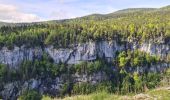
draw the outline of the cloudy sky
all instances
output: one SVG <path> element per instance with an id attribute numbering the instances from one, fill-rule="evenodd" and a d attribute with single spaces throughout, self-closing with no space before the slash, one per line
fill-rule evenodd
<path id="1" fill-rule="evenodd" d="M 157 8 L 165 6 L 170 5 L 170 0 L 0 0 L 0 21 L 11 22 L 32 22 L 46 20 L 51 20 L 62 19 L 73 18 L 82 16 L 94 13 L 100 13 L 102 14 L 114 12 L 114 11 L 127 8 L 146 7 L 150 7 L 154 8 L 155 7 Z"/>

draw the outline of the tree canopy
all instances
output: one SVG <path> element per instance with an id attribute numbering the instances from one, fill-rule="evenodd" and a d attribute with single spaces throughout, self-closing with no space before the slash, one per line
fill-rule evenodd
<path id="1" fill-rule="evenodd" d="M 73 44 L 90 41 L 113 40 L 115 40 L 119 42 L 129 41 L 144 42 L 151 40 L 156 43 L 168 43 L 170 39 L 170 12 L 169 7 L 162 7 L 164 8 L 156 9 L 145 8 L 127 9 L 118 11 L 114 13 L 104 15 L 96 14 L 78 18 L 66 20 L 54 21 L 41 22 L 37 23 L 25 24 L 12 24 L 2 25 L 0 28 L 0 47 L 6 46 L 10 48 L 11 48 L 15 45 L 20 46 L 24 45 L 28 47 L 47 45 L 53 45 L 56 47 L 69 47 Z"/>

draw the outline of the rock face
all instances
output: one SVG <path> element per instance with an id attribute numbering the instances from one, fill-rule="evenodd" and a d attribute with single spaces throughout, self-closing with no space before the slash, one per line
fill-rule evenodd
<path id="1" fill-rule="evenodd" d="M 32 59 L 40 58 L 42 54 L 42 49 L 37 47 L 38 48 L 31 48 L 27 49 L 23 47 L 19 48 L 20 47 L 14 47 L 14 49 L 12 50 L 8 50 L 8 49 L 4 47 L 4 49 L 3 47 L 1 51 L 0 49 L 0 62 L 1 64 L 5 64 L 11 66 L 11 67 L 15 67 L 19 64 L 24 60 L 34 60 Z"/>
<path id="2" fill-rule="evenodd" d="M 108 78 L 106 74 L 107 73 L 101 72 L 97 72 L 99 73 L 94 73 L 91 75 L 83 74 L 81 75 L 77 74 L 73 75 L 75 83 L 88 83 L 95 84 L 104 80 L 107 80 Z"/>
<path id="3" fill-rule="evenodd" d="M 161 55 L 159 56 L 164 57 L 168 55 L 169 53 L 170 55 L 170 44 L 159 44 L 147 43 L 143 43 L 140 48 L 140 50 L 148 53 L 152 55 L 154 54 L 155 55 Z"/>
<path id="4" fill-rule="evenodd" d="M 119 46 L 116 42 L 109 42 L 111 43 L 105 41 L 97 43 L 91 42 L 83 44 L 79 44 L 75 47 L 72 49 L 57 49 L 59 50 L 52 48 L 54 47 L 50 47 L 46 48 L 46 52 L 51 56 L 56 63 L 61 62 L 59 61 L 64 62 L 70 64 L 74 64 L 78 63 L 82 61 L 89 61 L 94 60 L 98 57 L 113 58 L 116 51 L 118 50 L 122 50 L 123 48 L 123 46 Z"/>
<path id="5" fill-rule="evenodd" d="M 24 60 L 28 60 L 32 61 L 35 59 L 40 59 L 45 51 L 54 61 L 54 63 L 58 63 L 61 62 L 71 64 L 75 64 L 79 63 L 83 61 L 90 61 L 95 60 L 99 57 L 100 58 L 107 59 L 108 61 L 112 60 L 115 56 L 116 52 L 129 49 L 133 50 L 137 49 L 151 54 L 152 55 L 159 55 L 163 58 L 170 54 L 170 44 L 163 44 L 145 43 L 139 44 L 141 45 L 134 43 L 129 43 L 123 44 L 121 45 L 114 41 L 106 42 L 108 41 L 102 41 L 97 43 L 93 42 L 90 42 L 82 44 L 78 44 L 78 45 L 72 48 L 56 49 L 52 46 L 50 46 L 43 48 L 38 47 L 34 48 L 16 47 L 12 50 L 8 50 L 8 49 L 4 47 L 4 48 L 0 50 L 0 63 L 9 65 L 10 68 L 17 68 L 18 65 Z M 11 98 L 15 100 L 17 96 L 21 94 L 24 90 L 31 89 L 35 89 L 39 90 L 40 93 L 50 93 L 55 95 L 60 92 L 61 89 L 65 82 L 64 77 L 56 77 L 56 79 L 46 78 L 48 79 L 31 79 L 27 81 L 23 82 L 13 82 L 5 85 L 3 91 L 0 91 L 0 95 L 5 99 L 11 99 Z M 89 76 L 85 74 L 80 75 L 76 74 L 72 76 L 74 82 L 77 83 L 87 82 L 88 83 L 95 84 L 101 81 L 107 80 L 107 76 L 103 72 L 99 72 L 93 74 Z M 153 65 L 149 68 L 145 67 L 141 67 L 134 69 L 127 69 L 131 71 L 143 72 L 147 70 L 148 71 L 153 72 L 162 71 L 166 69 L 166 68 L 170 66 L 170 64 L 163 63 L 161 64 Z M 66 79 L 68 78 L 67 76 Z"/>
<path id="6" fill-rule="evenodd" d="M 43 79 L 31 79 L 27 81 L 23 82 L 19 81 L 13 82 L 5 85 L 3 91 L 0 91 L 0 96 L 5 100 L 11 99 L 9 100 L 17 100 L 17 97 L 22 94 L 25 90 L 29 90 L 34 89 L 38 90 L 41 94 L 46 94 L 55 95 L 53 96 L 59 95 L 62 90 L 62 88 L 66 82 L 67 76 L 59 76 L 61 77 L 57 77 L 54 79 L 49 78 Z M 91 75 L 81 74 L 83 75 L 76 74 L 72 76 L 73 78 L 73 82 L 76 83 L 89 82 L 87 83 L 95 84 L 104 80 L 107 80 L 106 74 L 102 72 L 97 72 L 99 73 L 94 73 Z"/>
<path id="7" fill-rule="evenodd" d="M 113 41 L 107 42 L 108 41 L 103 41 L 101 42 L 96 43 L 94 42 L 90 42 L 82 44 L 79 44 L 73 48 L 56 49 L 51 46 L 43 48 L 38 47 L 34 48 L 30 48 L 28 49 L 23 47 L 19 48 L 20 47 L 16 47 L 12 50 L 8 50 L 8 49 L 4 47 L 1 51 L 0 49 L 0 63 L 10 65 L 8 66 L 14 67 L 21 63 L 24 60 L 31 60 L 31 61 L 35 59 L 41 58 L 41 57 L 44 51 L 45 52 L 51 56 L 55 63 L 64 62 L 62 63 L 74 64 L 79 63 L 83 61 L 89 61 L 94 60 L 98 57 L 103 58 L 110 60 L 113 58 L 114 58 L 115 54 L 116 51 L 120 51 L 126 49 L 132 49 L 130 50 L 138 49 L 145 52 L 152 54 L 160 55 L 162 57 L 166 57 L 169 53 L 170 55 L 170 44 L 163 44 L 145 43 L 140 44 L 142 45 L 132 43 L 119 45 L 117 42 Z"/>

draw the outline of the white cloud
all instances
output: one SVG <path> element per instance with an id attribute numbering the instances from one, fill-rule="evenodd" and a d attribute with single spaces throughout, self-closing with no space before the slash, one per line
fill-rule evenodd
<path id="1" fill-rule="evenodd" d="M 53 0 L 60 3 L 64 3 L 62 4 L 66 3 L 70 3 L 78 1 L 79 0 Z"/>
<path id="2" fill-rule="evenodd" d="M 29 13 L 25 13 L 19 10 L 20 9 L 13 5 L 1 4 L 0 4 L 0 21 L 11 22 L 31 22 L 40 21 L 41 19 L 41 18 L 34 14 Z"/>
<path id="3" fill-rule="evenodd" d="M 70 10 L 63 9 L 61 9 L 57 11 L 52 11 L 49 16 L 49 19 L 54 19 L 58 20 L 63 19 L 73 18 L 77 17 L 73 15 L 75 14 L 72 14 L 68 11 Z"/>

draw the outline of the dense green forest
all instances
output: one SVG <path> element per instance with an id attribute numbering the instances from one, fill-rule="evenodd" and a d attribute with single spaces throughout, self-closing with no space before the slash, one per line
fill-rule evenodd
<path id="1" fill-rule="evenodd" d="M 90 41 L 111 40 L 115 40 L 121 42 L 133 41 L 142 42 L 147 42 L 151 40 L 156 43 L 167 43 L 169 42 L 170 34 L 170 13 L 169 6 L 158 9 L 142 8 L 141 8 L 128 9 L 122 10 L 109 14 L 104 15 L 96 14 L 78 18 L 66 20 L 53 21 L 25 24 L 8 24 L 4 26 L 2 25 L 0 29 L 0 47 L 6 46 L 12 49 L 13 45 L 20 46 L 24 45 L 28 47 L 47 45 L 53 45 L 56 47 L 71 47 L 73 43 L 74 44 L 82 42 Z"/>

